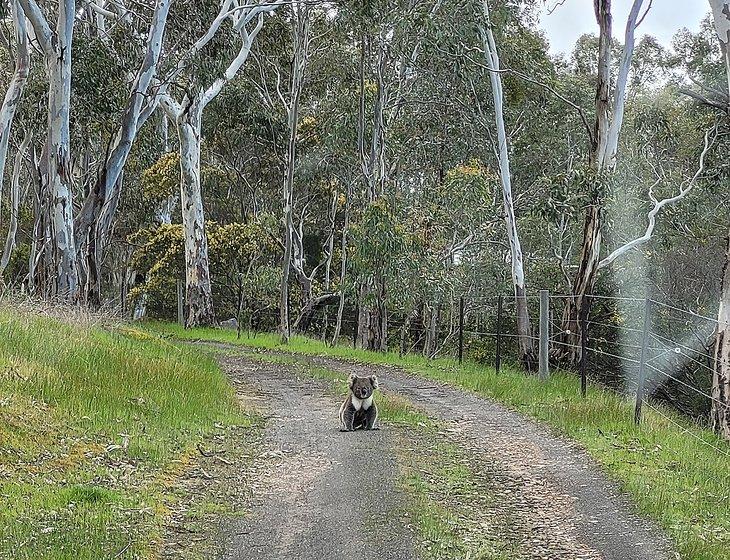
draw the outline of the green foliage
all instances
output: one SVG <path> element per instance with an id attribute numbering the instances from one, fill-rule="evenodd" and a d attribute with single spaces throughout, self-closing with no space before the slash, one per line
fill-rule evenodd
<path id="1" fill-rule="evenodd" d="M 360 274 L 368 274 L 374 271 L 380 271 L 384 274 L 389 275 L 399 270 L 399 258 L 405 256 L 412 242 L 412 238 L 391 208 L 383 198 L 372 203 L 364 210 L 360 219 L 351 229 L 352 245 L 352 258 L 354 269 Z"/>
<path id="2" fill-rule="evenodd" d="M 273 267 L 276 259 L 276 247 L 272 231 L 274 223 L 270 216 L 264 216 L 255 222 L 229 224 L 222 226 L 210 221 L 207 225 L 211 274 L 215 279 L 214 298 L 221 315 L 234 315 L 238 302 L 239 289 L 243 290 L 242 296 L 256 309 L 270 307 L 276 300 L 275 296 L 278 274 Z M 141 230 L 131 235 L 129 241 L 137 247 L 132 257 L 132 265 L 145 280 L 130 292 L 130 299 L 135 300 L 145 295 L 148 308 L 153 316 L 171 317 L 176 311 L 176 280 L 185 280 L 183 226 L 176 224 L 164 224 Z"/>
<path id="3" fill-rule="evenodd" d="M 141 184 L 145 199 L 150 202 L 159 202 L 179 192 L 180 184 L 180 162 L 179 151 L 164 153 L 154 164 L 143 171 L 141 177 Z"/>

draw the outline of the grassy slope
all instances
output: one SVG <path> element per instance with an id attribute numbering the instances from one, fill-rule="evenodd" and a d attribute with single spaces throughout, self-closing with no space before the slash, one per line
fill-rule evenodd
<path id="1" fill-rule="evenodd" d="M 424 376 L 443 381 L 492 398 L 541 421 L 579 442 L 634 499 L 641 511 L 659 522 L 673 539 L 683 559 L 702 560 L 730 560 L 730 455 L 730 447 L 710 432 L 665 412 L 661 414 L 646 410 L 642 427 L 634 427 L 631 403 L 612 393 L 591 386 L 587 400 L 580 399 L 577 380 L 571 375 L 555 374 L 546 384 L 512 370 L 497 376 L 491 368 L 469 363 L 460 366 L 450 359 L 426 360 L 419 356 L 399 357 L 395 354 L 378 354 L 342 346 L 330 348 L 319 342 L 300 337 L 294 338 L 288 346 L 280 346 L 278 336 L 262 334 L 237 341 L 234 332 L 208 329 L 186 331 L 174 325 L 150 324 L 148 329 L 184 339 L 208 339 L 241 344 L 245 346 L 307 354 L 325 354 L 372 363 L 400 366 Z"/>
<path id="2" fill-rule="evenodd" d="M 224 424 L 247 425 L 251 420 L 242 414 L 225 377 L 211 359 L 148 336 L 129 337 L 123 329 L 111 332 L 82 321 L 75 325 L 0 308 L 0 558 L 27 559 L 85 559 L 154 557 L 169 499 L 166 489 L 187 465 L 197 442 Z"/>

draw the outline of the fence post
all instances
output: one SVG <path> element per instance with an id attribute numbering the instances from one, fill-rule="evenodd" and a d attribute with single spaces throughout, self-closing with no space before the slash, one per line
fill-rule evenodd
<path id="1" fill-rule="evenodd" d="M 587 360 L 588 320 L 587 321 L 590 311 L 591 297 L 590 295 L 586 295 L 584 304 L 581 307 L 580 327 L 581 345 L 581 359 L 580 363 L 581 385 L 581 394 L 582 398 L 586 398 L 587 392 Z"/>
<path id="2" fill-rule="evenodd" d="M 458 361 L 461 366 L 463 358 L 464 326 L 464 298 L 465 297 L 461 296 L 459 302 L 459 316 L 460 314 L 459 323 L 459 342 Z"/>
<path id="3" fill-rule="evenodd" d="M 353 348 L 357 348 L 357 341 L 359 332 L 359 302 L 355 306 L 355 314 L 353 328 Z"/>
<path id="4" fill-rule="evenodd" d="M 182 281 L 178 279 L 177 282 L 177 314 L 178 322 L 181 326 L 185 327 L 184 316 L 184 305 L 183 286 Z"/>
<path id="5" fill-rule="evenodd" d="M 641 353 L 638 376 L 634 420 L 636 425 L 639 425 L 641 421 L 645 379 L 645 373 L 647 356 L 649 333 L 651 322 L 651 301 L 647 298 L 645 302 L 644 322 L 642 334 Z"/>
<path id="6" fill-rule="evenodd" d="M 549 375 L 549 294 L 548 290 L 540 290 L 540 306 L 539 329 L 539 379 L 546 380 Z"/>
<path id="7" fill-rule="evenodd" d="M 501 365 L 501 349 L 502 327 L 503 294 L 498 296 L 497 309 L 496 341 L 495 364 L 495 370 L 497 374 L 499 374 Z"/>

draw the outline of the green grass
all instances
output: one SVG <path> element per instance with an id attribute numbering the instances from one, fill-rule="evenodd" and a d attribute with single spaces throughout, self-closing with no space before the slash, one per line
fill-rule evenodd
<path id="1" fill-rule="evenodd" d="M 251 421 L 238 407 L 232 387 L 211 358 L 148 335 L 123 328 L 107 330 L 78 319 L 74 324 L 5 307 L 0 308 L 0 558 L 19 560 L 61 559 L 154 558 L 160 541 L 169 498 L 164 485 L 177 476 L 197 443 L 223 425 L 244 425 Z"/>
<path id="2" fill-rule="evenodd" d="M 659 522 L 673 540 L 682 558 L 689 560 L 730 560 L 730 460 L 730 446 L 712 433 L 666 410 L 657 413 L 646 407 L 642 426 L 634 427 L 632 403 L 616 394 L 590 386 L 587 399 L 580 398 L 578 380 L 571 374 L 555 373 L 546 383 L 506 367 L 498 376 L 492 368 L 470 363 L 460 366 L 452 359 L 427 360 L 420 356 L 399 357 L 394 353 L 381 354 L 340 346 L 330 348 L 320 342 L 297 336 L 286 346 L 281 345 L 277 335 L 262 334 L 237 340 L 234 332 L 209 329 L 186 331 L 174 325 L 151 323 L 146 326 L 149 331 L 182 339 L 209 339 L 255 348 L 314 355 L 322 354 L 369 363 L 398 366 L 429 378 L 442 381 L 499 401 L 550 426 L 556 431 L 580 443 L 633 498 L 640 511 Z"/>

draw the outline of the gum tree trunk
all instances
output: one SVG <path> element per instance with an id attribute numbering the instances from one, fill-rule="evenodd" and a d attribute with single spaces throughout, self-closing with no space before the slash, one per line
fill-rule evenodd
<path id="1" fill-rule="evenodd" d="M 579 265 L 573 283 L 572 297 L 566 302 L 562 323 L 561 347 L 559 354 L 575 364 L 580 358 L 580 338 L 578 323 L 597 280 L 601 254 L 604 195 L 601 191 L 602 177 L 615 169 L 619 138 L 623 121 L 625 93 L 634 50 L 635 30 L 638 24 L 643 0 L 634 0 L 626 25 L 624 49 L 613 93 L 613 106 L 611 102 L 611 60 L 612 16 L 611 0 L 594 0 L 595 15 L 599 26 L 599 44 L 598 73 L 595 102 L 596 116 L 591 142 L 590 164 L 594 171 L 594 182 L 592 186 L 591 202 L 586 211 Z"/>
<path id="2" fill-rule="evenodd" d="M 20 177 L 22 163 L 29 146 L 32 136 L 29 131 L 25 131 L 25 136 L 16 154 L 11 183 L 11 210 L 10 223 L 5 244 L 0 261 L 0 282 L 2 282 L 2 276 L 8 265 L 13 252 L 16 246 L 16 238 L 18 227 L 21 198 Z"/>
<path id="3" fill-rule="evenodd" d="M 55 60 L 50 61 L 50 68 L 48 155 L 47 175 L 44 181 L 52 193 L 52 226 L 53 258 L 56 273 L 54 287 L 55 295 L 61 299 L 70 302 L 77 302 L 79 294 L 79 287 L 73 221 L 73 200 L 71 188 L 70 119 L 71 69 L 71 50 L 75 9 L 75 2 L 66 0 L 60 2 L 57 35 L 57 49 Z"/>
<path id="4" fill-rule="evenodd" d="M 713 400 L 711 413 L 714 428 L 730 441 L 730 268 L 730 231 L 727 242 L 727 252 L 723 272 L 723 280 L 718 317 L 718 327 L 715 348 L 712 391 Z M 716 29 L 725 61 L 728 86 L 728 98 L 730 102 L 730 0 L 710 0 Z"/>
<path id="5" fill-rule="evenodd" d="M 529 369 L 535 361 L 534 351 L 526 293 L 523 254 L 518 233 L 512 194 L 510 166 L 506 131 L 503 112 L 503 91 L 500 70 L 500 61 L 491 26 L 488 0 L 483 0 L 482 5 L 485 24 L 482 29 L 484 51 L 490 71 L 490 76 L 499 149 L 498 153 L 505 219 L 510 248 L 512 279 L 516 302 L 517 322 L 517 330 L 521 362 Z"/>
<path id="6" fill-rule="evenodd" d="M 202 115 L 207 106 L 238 73 L 249 56 L 253 42 L 263 26 L 265 14 L 275 11 L 281 5 L 283 0 L 257 5 L 249 4 L 233 9 L 233 0 L 225 0 L 221 3 L 218 15 L 207 30 L 189 50 L 189 54 L 199 53 L 212 39 L 226 20 L 230 20 L 234 34 L 241 41 L 239 51 L 222 74 L 205 89 L 199 86 L 188 88 L 181 102 L 176 101 L 165 88 L 183 72 L 184 64 L 177 65 L 159 86 L 155 99 L 170 118 L 176 122 L 179 140 L 181 179 L 181 204 L 185 250 L 186 280 L 185 325 L 189 327 L 216 325 L 210 279 L 207 238 L 200 178 L 200 166 Z"/>
<path id="7" fill-rule="evenodd" d="M 200 151 L 201 129 L 200 116 L 191 110 L 183 114 L 178 122 L 178 129 L 180 148 L 181 182 L 181 203 L 185 251 L 186 275 L 185 322 L 187 328 L 214 325 L 215 321 L 209 268 L 208 247 L 200 179 Z"/>
<path id="8" fill-rule="evenodd" d="M 75 222 L 76 246 L 80 256 L 85 256 L 87 273 L 86 291 L 89 303 L 98 307 L 101 303 L 100 275 L 104 251 L 108 242 L 109 233 L 116 214 L 122 186 L 122 173 L 138 131 L 150 114 L 142 111 L 142 107 L 157 71 L 168 14 L 172 0 L 158 0 L 148 34 L 147 49 L 131 88 L 129 98 L 100 176 L 89 193 Z"/>
<path id="9" fill-rule="evenodd" d="M 49 81 L 48 100 L 48 125 L 41 181 L 43 190 L 50 198 L 50 255 L 47 255 L 45 277 L 50 286 L 46 291 L 60 300 L 72 303 L 77 302 L 79 297 L 78 271 L 75 244 L 71 182 L 70 129 L 71 60 L 75 7 L 75 0 L 63 0 L 59 1 L 56 31 L 51 29 L 41 9 L 34 0 L 18 0 L 34 30 L 35 36 L 44 54 Z"/>
<path id="10" fill-rule="evenodd" d="M 718 327 L 715 346 L 712 391 L 713 400 L 711 412 L 713 427 L 727 439 L 730 440 L 730 233 L 729 231 L 726 257 L 723 272 L 723 280 L 720 305 L 718 316 Z"/>
<path id="11" fill-rule="evenodd" d="M 17 0 L 12 0 L 11 5 L 12 15 L 16 38 L 16 51 L 14 75 L 4 98 L 0 114 L 0 202 L 2 199 L 4 172 L 11 130 L 17 107 L 20 102 L 29 73 L 30 63 L 29 47 L 25 15 Z"/>
<path id="12" fill-rule="evenodd" d="M 296 16 L 293 25 L 294 60 L 291 81 L 291 100 L 284 106 L 287 112 L 288 132 L 288 138 L 283 190 L 284 249 L 283 264 L 280 292 L 280 332 L 283 343 L 289 343 L 291 332 L 289 302 L 289 279 L 292 266 L 294 234 L 293 213 L 294 176 L 296 163 L 300 99 L 304 85 L 306 68 L 308 60 L 309 32 L 308 7 L 294 4 Z M 302 283 L 305 301 L 311 301 L 311 282 Z M 297 329 L 301 322 L 301 314 L 297 321 Z M 306 278 L 302 270 L 300 274 Z"/>

